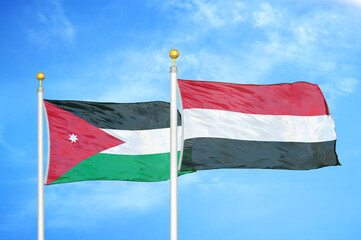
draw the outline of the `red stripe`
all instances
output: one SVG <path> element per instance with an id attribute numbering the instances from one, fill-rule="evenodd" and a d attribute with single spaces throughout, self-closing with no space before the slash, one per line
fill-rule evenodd
<path id="1" fill-rule="evenodd" d="M 178 83 L 181 94 L 183 109 L 195 108 L 224 110 L 252 114 L 277 115 L 315 116 L 329 114 L 327 104 L 322 93 L 317 84 L 313 84 L 305 82 L 298 82 L 291 84 L 259 85 L 234 84 L 230 83 L 212 82 L 198 81 L 180 80 L 179 78 Z"/>

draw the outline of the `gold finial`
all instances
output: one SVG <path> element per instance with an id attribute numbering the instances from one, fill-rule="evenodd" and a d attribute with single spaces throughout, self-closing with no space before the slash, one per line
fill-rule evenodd
<path id="1" fill-rule="evenodd" d="M 172 49 L 171 51 L 170 49 L 169 55 L 173 60 L 173 66 L 175 66 L 175 59 L 178 58 L 179 54 L 178 50 L 174 49 Z"/>
<path id="2" fill-rule="evenodd" d="M 41 72 L 39 72 L 36 76 L 36 77 L 40 82 L 40 88 L 41 86 L 42 81 L 45 79 L 45 74 Z"/>

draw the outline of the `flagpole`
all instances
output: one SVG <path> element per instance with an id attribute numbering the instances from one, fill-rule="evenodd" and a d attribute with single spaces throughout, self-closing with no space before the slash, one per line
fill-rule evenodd
<path id="1" fill-rule="evenodd" d="M 37 89 L 38 103 L 38 240 L 44 240 L 44 178 L 43 173 L 44 169 L 43 168 L 44 164 L 43 137 L 43 94 L 44 90 L 41 85 L 43 79 L 44 81 L 45 75 L 40 71 L 36 76 L 39 81 L 40 81 L 40 85 Z"/>
<path id="2" fill-rule="evenodd" d="M 179 52 L 175 49 L 173 49 L 169 52 L 169 56 L 173 59 L 173 64 L 170 68 L 171 94 L 170 109 L 170 240 L 178 240 L 178 217 L 177 210 L 177 178 L 178 173 L 177 158 L 177 76 L 178 70 L 175 64 L 175 59 L 179 56 Z"/>

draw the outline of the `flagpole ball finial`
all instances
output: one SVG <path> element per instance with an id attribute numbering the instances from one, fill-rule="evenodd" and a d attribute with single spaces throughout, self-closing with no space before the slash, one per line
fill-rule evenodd
<path id="1" fill-rule="evenodd" d="M 169 55 L 173 60 L 173 67 L 175 64 L 175 59 L 178 58 L 179 54 L 178 50 L 174 49 L 172 49 L 171 51 L 170 49 Z"/>
<path id="2" fill-rule="evenodd" d="M 45 74 L 41 72 L 39 72 L 36 76 L 36 77 L 40 82 L 40 87 L 42 82 L 45 78 Z"/>

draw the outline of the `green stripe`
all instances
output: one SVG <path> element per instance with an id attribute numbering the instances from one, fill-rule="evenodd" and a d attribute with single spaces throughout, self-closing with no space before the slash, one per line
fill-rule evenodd
<path id="1" fill-rule="evenodd" d="M 146 155 L 120 155 L 99 153 L 81 162 L 56 180 L 49 184 L 53 184 L 92 180 L 119 180 L 126 181 L 149 182 L 162 181 L 170 179 L 170 153 L 166 153 Z M 187 171 L 177 174 L 182 175 L 193 171 Z M 178 153 L 178 159 L 179 157 L 179 152 Z"/>

